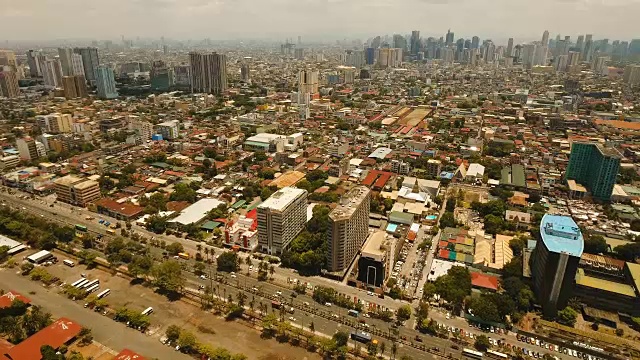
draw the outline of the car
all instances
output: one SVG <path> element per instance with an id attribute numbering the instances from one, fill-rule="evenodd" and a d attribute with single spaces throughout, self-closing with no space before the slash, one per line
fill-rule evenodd
<path id="1" fill-rule="evenodd" d="M 257 292 L 258 292 L 258 288 L 257 287 L 253 287 L 252 290 L 252 291 Z"/>
<path id="2" fill-rule="evenodd" d="M 234 274 L 231 274 L 230 276 L 231 278 L 235 278 L 238 277 Z"/>
<path id="3" fill-rule="evenodd" d="M 374 296 L 374 293 L 370 291 L 367 293 L 367 295 L 372 296 Z"/>
<path id="4" fill-rule="evenodd" d="M 206 280 L 206 275 L 202 274 L 201 276 L 200 274 L 200 278 L 203 280 Z"/>
<path id="5" fill-rule="evenodd" d="M 291 297 L 293 298 L 297 298 L 297 293 L 293 292 L 292 291 Z"/>
<path id="6" fill-rule="evenodd" d="M 446 315 L 446 319 L 448 320 L 452 317 L 451 316 L 448 312 Z"/>
<path id="7" fill-rule="evenodd" d="M 292 315 L 290 318 L 289 316 L 289 320 L 295 322 L 296 320 Z"/>
<path id="8" fill-rule="evenodd" d="M 535 341 L 536 346 L 539 346 L 540 345 L 540 341 L 541 340 L 537 339 Z"/>
<path id="9" fill-rule="evenodd" d="M 451 348 L 455 350 L 459 350 L 460 349 L 458 345 L 454 344 L 453 345 L 452 343 Z"/>
<path id="10" fill-rule="evenodd" d="M 326 301 L 325 306 L 330 307 L 333 305 L 329 302 L 327 302 Z"/>
<path id="11" fill-rule="evenodd" d="M 332 314 L 332 317 L 338 319 L 339 317 L 340 316 L 336 314 Z"/>
<path id="12" fill-rule="evenodd" d="M 416 335 L 414 339 L 416 342 L 421 342 L 423 341 L 421 337 L 417 335 Z"/>
<path id="13" fill-rule="evenodd" d="M 275 294 L 279 296 L 283 295 L 282 294 L 282 292 L 280 291 L 276 291 L 276 293 Z"/>
<path id="14" fill-rule="evenodd" d="M 205 290 L 205 286 L 203 285 L 199 285 L 199 289 L 203 290 L 204 288 Z"/>
<path id="15" fill-rule="evenodd" d="M 87 308 L 89 305 L 89 303 L 85 303 L 84 306 L 84 308 Z"/>
<path id="16" fill-rule="evenodd" d="M 306 306 L 310 306 L 309 302 L 304 302 L 303 304 Z"/>

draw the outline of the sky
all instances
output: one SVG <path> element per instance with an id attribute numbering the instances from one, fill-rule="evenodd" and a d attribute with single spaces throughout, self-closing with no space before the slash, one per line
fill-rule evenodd
<path id="1" fill-rule="evenodd" d="M 374 36 L 397 33 L 406 34 L 419 29 L 422 36 L 443 36 L 449 28 L 455 32 L 455 38 L 470 38 L 475 35 L 500 41 L 513 37 L 518 41 L 539 40 L 544 30 L 549 30 L 552 39 L 556 34 L 571 35 L 574 42 L 578 34 L 593 33 L 595 39 L 605 38 L 627 40 L 640 36 L 638 17 L 640 13 L 640 0 L 345 0 L 0 0 L 0 41 L 78 39 L 115 40 L 121 37 L 167 38 L 180 40 L 209 38 L 213 40 L 296 38 L 301 35 L 303 40 L 366 39 Z"/>

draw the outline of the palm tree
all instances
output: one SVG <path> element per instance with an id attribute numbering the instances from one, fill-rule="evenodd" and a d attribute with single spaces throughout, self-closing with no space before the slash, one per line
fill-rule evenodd
<path id="1" fill-rule="evenodd" d="M 244 307 L 245 302 L 247 297 L 245 293 L 241 291 L 237 293 L 236 298 L 237 296 L 238 306 L 243 307 Z"/>
<path id="2" fill-rule="evenodd" d="M 250 266 L 252 265 L 252 261 L 250 255 L 245 259 L 245 261 L 246 265 Z"/>
<path id="3" fill-rule="evenodd" d="M 197 244 L 196 247 L 197 252 L 201 252 L 202 250 L 202 246 L 201 244 Z"/>
<path id="4" fill-rule="evenodd" d="M 207 247 L 205 247 L 204 250 L 205 257 L 208 263 L 209 259 L 209 248 Z"/>
<path id="5" fill-rule="evenodd" d="M 252 296 L 252 298 L 249 302 L 248 304 L 252 314 L 252 323 L 255 318 L 254 308 L 255 306 L 255 296 Z"/>
<path id="6" fill-rule="evenodd" d="M 271 276 L 272 281 L 273 280 L 273 276 L 275 272 L 275 268 L 272 264 L 269 268 L 269 272 Z"/>
<path id="7" fill-rule="evenodd" d="M 310 324 L 309 329 L 313 335 L 315 332 L 315 326 L 313 320 Z"/>
<path id="8" fill-rule="evenodd" d="M 398 348 L 397 349 L 397 344 L 394 340 L 392 343 L 391 350 L 393 357 L 394 360 L 396 357 L 397 352 Z"/>
<path id="9" fill-rule="evenodd" d="M 380 355 L 383 356 L 384 356 L 384 352 L 386 348 L 386 346 L 385 342 L 382 341 L 380 344 L 379 349 L 380 351 Z"/>

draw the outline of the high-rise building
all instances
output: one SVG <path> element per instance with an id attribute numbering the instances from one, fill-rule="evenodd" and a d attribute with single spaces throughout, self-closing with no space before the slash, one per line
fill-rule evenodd
<path id="1" fill-rule="evenodd" d="M 636 55 L 640 54 L 640 39 L 632 39 L 629 45 L 629 51 L 628 49 L 629 55 Z"/>
<path id="2" fill-rule="evenodd" d="M 36 123 L 40 128 L 43 132 L 56 134 L 61 133 L 68 133 L 73 132 L 74 126 L 74 122 L 71 114 L 56 113 L 52 113 L 47 115 L 36 115 Z"/>
<path id="3" fill-rule="evenodd" d="M 13 71 L 17 71 L 18 67 L 17 59 L 16 58 L 15 53 L 11 50 L 4 50 L 0 49 L 0 67 L 3 66 L 9 66 L 12 70 Z"/>
<path id="4" fill-rule="evenodd" d="M 393 47 L 402 49 L 403 51 L 407 51 L 407 41 L 405 37 L 401 35 L 397 34 L 396 33 L 393 37 Z"/>
<path id="5" fill-rule="evenodd" d="M 85 75 L 84 67 L 82 57 L 80 54 L 73 53 L 72 55 L 71 53 L 71 75 Z"/>
<path id="6" fill-rule="evenodd" d="M 20 93 L 19 88 L 18 79 L 15 72 L 11 70 L 9 66 L 5 66 L 6 71 L 0 66 L 0 97 L 12 98 L 17 97 Z"/>
<path id="7" fill-rule="evenodd" d="M 472 39 L 471 44 L 471 48 L 474 49 L 479 49 L 480 45 L 480 38 L 477 36 L 473 36 Z"/>
<path id="8" fill-rule="evenodd" d="M 368 227 L 370 204 L 370 189 L 364 186 L 358 186 L 349 191 L 340 201 L 339 205 L 329 213 L 329 228 L 327 242 L 327 266 L 329 271 L 334 272 L 341 272 L 347 269 L 351 264 L 364 243 L 368 235 Z"/>
<path id="9" fill-rule="evenodd" d="M 571 66 L 577 66 L 579 63 L 580 57 L 580 53 L 576 51 L 569 51 L 568 54 L 568 65 Z"/>
<path id="10" fill-rule="evenodd" d="M 50 60 L 45 60 L 44 63 L 41 63 L 41 69 L 44 82 L 46 86 L 55 88 L 62 87 L 62 70 L 59 59 L 52 59 Z"/>
<path id="11" fill-rule="evenodd" d="M 453 44 L 454 42 L 454 32 L 451 32 L 449 29 L 446 35 L 446 38 L 445 45 L 448 46 Z"/>
<path id="12" fill-rule="evenodd" d="M 542 40 L 542 46 L 548 46 L 549 42 L 549 31 L 545 30 L 543 33 Z"/>
<path id="13" fill-rule="evenodd" d="M 585 45 L 583 54 L 583 60 L 587 62 L 591 62 L 594 50 L 594 46 L 592 38 L 593 34 L 587 34 L 585 38 Z"/>
<path id="14" fill-rule="evenodd" d="M 505 57 L 509 57 L 513 56 L 513 50 L 514 40 L 513 38 L 509 38 L 507 48 L 505 53 Z"/>
<path id="15" fill-rule="evenodd" d="M 623 78 L 623 79 L 625 83 L 632 85 L 640 84 L 640 65 L 629 65 L 625 67 Z"/>
<path id="16" fill-rule="evenodd" d="M 418 30 L 414 30 L 411 35 L 410 42 L 410 50 L 412 55 L 417 55 L 417 54 L 420 50 L 420 33 Z"/>
<path id="17" fill-rule="evenodd" d="M 130 120 L 128 124 L 129 129 L 134 131 L 140 136 L 142 140 L 150 140 L 154 133 L 154 127 L 152 123 L 148 121 L 141 120 L 137 117 Z"/>
<path id="18" fill-rule="evenodd" d="M 85 79 L 93 86 L 95 86 L 97 82 L 98 72 L 98 67 L 100 64 L 99 58 L 98 49 L 94 47 L 88 47 L 84 48 L 73 48 L 74 53 L 81 55 L 82 59 L 82 63 L 84 70 Z"/>
<path id="19" fill-rule="evenodd" d="M 63 76 L 68 76 L 73 75 L 73 66 L 72 61 L 73 50 L 70 48 L 58 48 L 58 53 L 61 66 L 62 70 Z"/>
<path id="20" fill-rule="evenodd" d="M 555 57 L 554 62 L 554 67 L 555 71 L 559 72 L 563 72 L 566 71 L 567 66 L 568 62 L 568 55 L 559 55 Z"/>
<path id="21" fill-rule="evenodd" d="M 522 64 L 524 68 L 531 69 L 535 64 L 536 56 L 536 52 L 537 46 L 534 44 L 526 44 L 522 46 Z"/>
<path id="22" fill-rule="evenodd" d="M 593 63 L 592 69 L 593 69 L 595 74 L 601 75 L 605 75 L 606 73 L 607 64 L 610 59 L 608 56 L 598 56 Z"/>
<path id="23" fill-rule="evenodd" d="M 607 148 L 598 143 L 572 142 L 571 153 L 565 176 L 567 181 L 573 180 L 578 183 L 587 187 L 593 197 L 600 200 L 610 200 L 619 170 L 621 157 L 619 153 L 613 148 Z"/>
<path id="24" fill-rule="evenodd" d="M 85 207 L 90 203 L 101 198 L 100 187 L 97 181 L 81 178 L 74 175 L 68 175 L 54 180 L 54 189 L 57 195 L 56 200 L 83 207 Z"/>
<path id="25" fill-rule="evenodd" d="M 226 55 L 213 52 L 208 54 L 189 52 L 190 61 L 191 87 L 193 92 L 205 93 L 222 94 L 227 88 Z"/>
<path id="26" fill-rule="evenodd" d="M 174 82 L 173 68 L 168 66 L 165 62 L 161 60 L 157 60 L 152 63 L 150 74 L 150 81 L 151 89 L 157 91 L 167 91 L 173 86 Z"/>
<path id="27" fill-rule="evenodd" d="M 542 304 L 543 311 L 547 316 L 554 317 L 558 310 L 562 310 L 567 304 L 573 292 L 576 274 L 584 246 L 584 241 L 580 229 L 571 217 L 547 214 L 542 217 L 540 225 L 540 233 L 541 241 L 538 241 L 531 257 L 531 269 L 534 287 L 534 291 L 539 303 Z"/>
<path id="28" fill-rule="evenodd" d="M 367 48 L 366 47 L 365 54 L 366 64 L 369 65 L 373 65 L 375 62 L 375 49 L 371 47 Z"/>
<path id="29" fill-rule="evenodd" d="M 576 50 L 582 53 L 584 50 L 584 35 L 579 35 L 577 39 L 576 46 Z"/>
<path id="30" fill-rule="evenodd" d="M 345 65 L 354 67 L 359 68 L 365 66 L 366 62 L 365 56 L 365 52 L 361 50 L 346 50 L 345 53 Z"/>
<path id="31" fill-rule="evenodd" d="M 251 81 L 251 77 L 249 64 L 245 63 L 244 62 L 241 66 L 240 71 L 241 69 L 241 80 L 246 83 L 247 83 Z"/>
<path id="32" fill-rule="evenodd" d="M 78 98 L 84 98 L 88 97 L 86 82 L 84 75 L 75 75 L 73 76 L 64 76 L 62 81 L 64 90 L 65 98 L 69 99 Z"/>
<path id="33" fill-rule="evenodd" d="M 34 50 L 30 50 L 26 53 L 27 57 L 27 63 L 29 67 L 29 73 L 32 78 L 38 77 L 42 76 L 40 68 L 40 65 L 38 57 L 38 52 L 37 54 Z"/>
<path id="34" fill-rule="evenodd" d="M 116 89 L 114 73 L 112 69 L 105 65 L 99 65 L 97 69 L 97 79 L 96 77 L 97 93 L 98 97 L 102 99 L 114 99 L 118 97 L 118 94 Z"/>
<path id="35" fill-rule="evenodd" d="M 270 254 L 281 254 L 287 247 L 292 240 L 304 229 L 307 219 L 307 190 L 289 187 L 284 187 L 273 194 L 265 201 L 257 207 L 258 235 L 258 242 L 260 251 Z"/>
<path id="36" fill-rule="evenodd" d="M 24 137 L 16 140 L 16 146 L 18 150 L 20 158 L 24 160 L 34 160 L 46 155 L 43 144 L 38 142 L 34 139 L 30 137 Z"/>
<path id="37" fill-rule="evenodd" d="M 298 89 L 299 95 L 310 94 L 314 94 L 318 92 L 319 71 L 315 70 L 303 70 L 299 72 L 298 79 Z"/>
<path id="38" fill-rule="evenodd" d="M 188 65 L 179 65 L 174 67 L 175 84 L 179 86 L 185 87 L 191 85 L 191 78 L 190 71 L 191 67 Z"/>

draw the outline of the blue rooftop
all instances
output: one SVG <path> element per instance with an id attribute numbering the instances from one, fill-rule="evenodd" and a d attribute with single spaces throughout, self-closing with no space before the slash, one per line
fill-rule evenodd
<path id="1" fill-rule="evenodd" d="M 542 240 L 550 252 L 561 253 L 568 253 L 570 256 L 581 257 L 584 246 L 584 240 L 581 232 L 578 226 L 570 216 L 564 216 L 545 214 L 541 220 L 540 229 Z"/>

